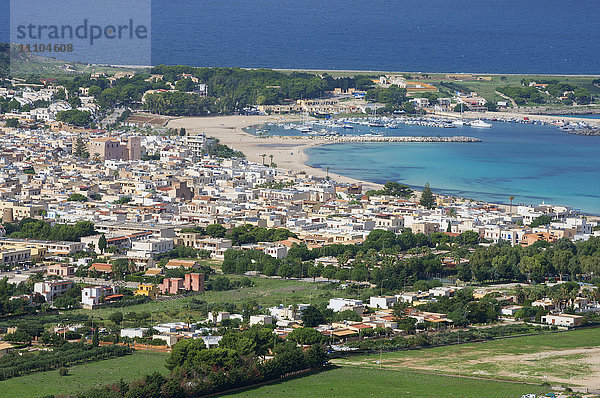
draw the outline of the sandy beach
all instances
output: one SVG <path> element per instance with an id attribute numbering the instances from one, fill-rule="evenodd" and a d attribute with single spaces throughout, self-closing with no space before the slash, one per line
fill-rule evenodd
<path id="1" fill-rule="evenodd" d="M 220 142 L 244 153 L 251 162 L 263 163 L 262 153 L 266 155 L 265 162 L 270 162 L 270 155 L 273 155 L 273 161 L 279 167 L 297 172 L 304 171 L 311 175 L 322 177 L 327 176 L 327 171 L 306 165 L 308 158 L 304 151 L 308 148 L 330 143 L 332 142 L 314 137 L 309 138 L 297 137 L 282 137 L 278 138 L 268 137 L 260 138 L 245 132 L 243 128 L 254 125 L 258 125 L 270 122 L 286 122 L 302 120 L 300 116 L 292 115 L 284 116 L 230 116 L 208 117 L 191 117 L 175 118 L 169 121 L 167 128 L 185 128 L 188 133 L 195 134 L 205 133 L 209 137 L 219 138 Z M 361 183 L 366 189 L 379 189 L 380 185 L 373 183 L 359 180 L 329 172 L 329 176 L 337 181 L 345 183 Z"/>

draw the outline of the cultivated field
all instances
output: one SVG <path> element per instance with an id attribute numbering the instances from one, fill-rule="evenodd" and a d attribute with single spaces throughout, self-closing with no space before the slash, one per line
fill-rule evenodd
<path id="1" fill-rule="evenodd" d="M 498 340 L 487 342 L 409 351 L 393 352 L 361 356 L 351 356 L 347 358 L 334 360 L 335 365 L 394 370 L 414 370 L 438 372 L 447 374 L 519 381 L 539 384 L 547 381 L 554 385 L 568 385 L 586 387 L 592 390 L 600 390 L 600 328 L 593 328 L 560 333 L 555 333 Z"/>
<path id="2" fill-rule="evenodd" d="M 144 352 L 135 352 L 132 355 L 73 366 L 69 368 L 69 375 L 61 377 L 57 370 L 37 373 L 10 379 L 0 382 L 0 396 L 15 398 L 32 398 L 53 395 L 73 394 L 94 388 L 116 383 L 120 380 L 131 381 L 141 378 L 156 371 L 166 375 L 168 371 L 164 365 L 168 354 Z"/>

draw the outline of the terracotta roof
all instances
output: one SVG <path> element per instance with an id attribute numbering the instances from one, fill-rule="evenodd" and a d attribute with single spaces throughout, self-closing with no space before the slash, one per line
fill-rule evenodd
<path id="1" fill-rule="evenodd" d="M 90 268 L 91 269 L 102 272 L 112 272 L 112 266 L 111 264 L 101 263 L 93 263 Z"/>

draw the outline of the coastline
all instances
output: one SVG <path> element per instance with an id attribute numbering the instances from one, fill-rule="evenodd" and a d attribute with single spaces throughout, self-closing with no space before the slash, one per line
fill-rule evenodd
<path id="1" fill-rule="evenodd" d="M 222 143 L 245 153 L 248 160 L 261 164 L 263 160 L 261 153 L 266 155 L 265 161 L 270 162 L 269 156 L 273 154 L 273 161 L 280 168 L 299 172 L 303 171 L 315 176 L 324 177 L 328 174 L 331 178 L 343 183 L 360 183 L 367 189 L 380 189 L 382 185 L 374 182 L 362 180 L 342 175 L 307 165 L 308 156 L 305 152 L 306 149 L 324 145 L 332 145 L 338 142 L 318 137 L 312 137 L 308 138 L 295 136 L 285 137 L 258 137 L 244 131 L 246 127 L 267 123 L 300 121 L 302 117 L 298 115 L 272 116 L 238 116 L 196 117 L 186 117 L 172 118 L 166 125 L 171 128 L 179 128 L 184 127 L 190 134 L 199 134 L 204 133 L 208 136 L 219 139 Z M 571 119 L 570 117 L 539 115 L 532 115 L 508 112 L 487 112 L 483 113 L 463 114 L 464 119 L 479 118 L 520 118 L 527 117 L 531 120 L 550 121 Z M 600 119 L 584 119 L 588 122 L 600 123 Z M 582 212 L 591 216 L 600 216 L 593 212 Z M 438 113 L 437 116 L 446 116 Z"/>
<path id="2" fill-rule="evenodd" d="M 270 137 L 259 138 L 242 130 L 253 125 L 258 125 L 270 122 L 287 122 L 300 121 L 302 117 L 296 115 L 274 116 L 243 116 L 189 117 L 172 118 L 166 126 L 172 128 L 184 128 L 190 133 L 195 135 L 203 133 L 210 137 L 218 138 L 221 143 L 243 152 L 249 161 L 260 163 L 264 162 L 261 153 L 266 155 L 265 161 L 270 162 L 270 156 L 273 155 L 273 162 L 280 168 L 298 172 L 304 171 L 319 178 L 329 176 L 339 182 L 353 184 L 360 183 L 367 189 L 380 189 L 382 185 L 345 176 L 307 165 L 308 157 L 304 150 L 313 147 L 335 143 L 329 140 L 317 138 L 289 137 L 278 138 Z"/>

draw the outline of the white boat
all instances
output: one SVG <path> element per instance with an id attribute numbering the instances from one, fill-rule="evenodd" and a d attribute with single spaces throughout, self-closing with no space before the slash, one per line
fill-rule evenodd
<path id="1" fill-rule="evenodd" d="M 480 128 L 491 128 L 492 126 L 492 125 L 483 121 L 478 119 L 470 123 L 471 127 Z"/>
<path id="2" fill-rule="evenodd" d="M 462 120 L 456 120 L 452 122 L 452 125 L 457 126 L 464 126 L 465 124 L 466 123 Z"/>

